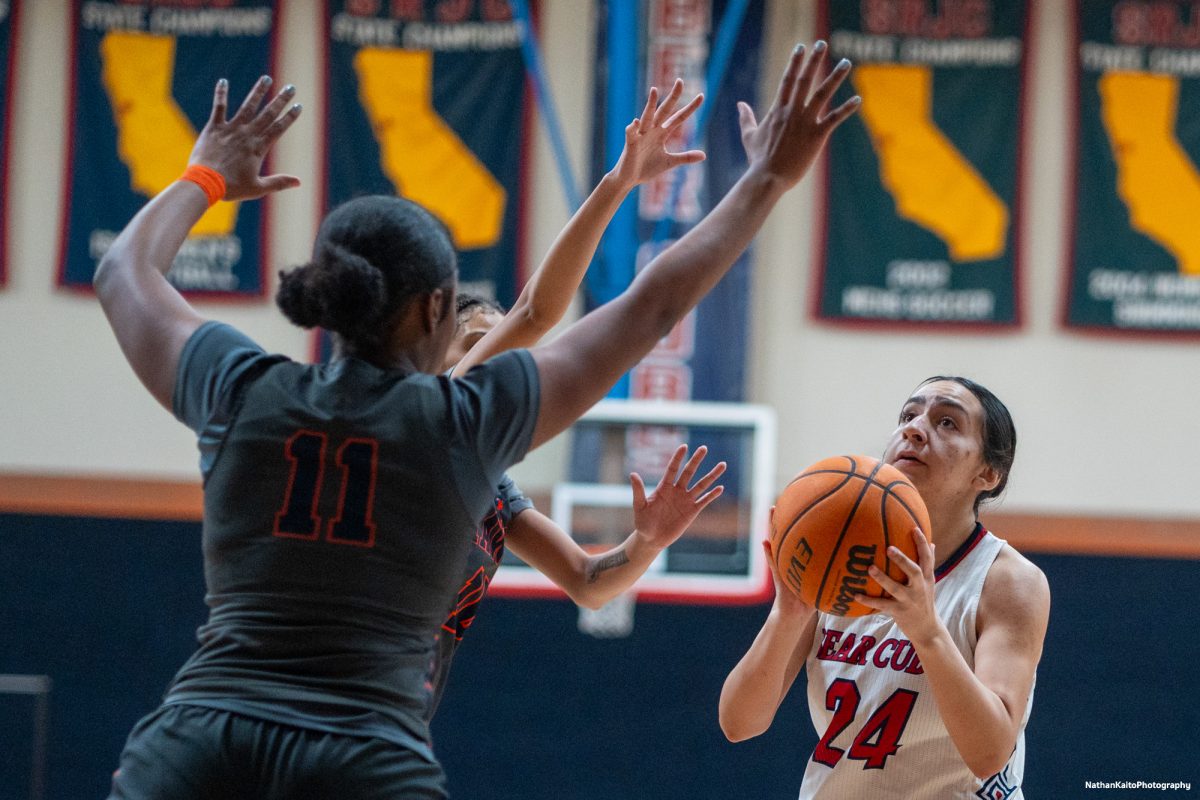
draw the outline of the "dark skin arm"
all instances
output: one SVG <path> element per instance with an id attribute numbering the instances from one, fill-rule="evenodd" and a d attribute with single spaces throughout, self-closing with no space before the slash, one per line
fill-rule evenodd
<path id="1" fill-rule="evenodd" d="M 818 84 L 817 77 L 826 47 L 820 42 L 806 60 L 802 45 L 794 50 L 772 105 L 760 123 L 747 104 L 739 105 L 742 138 L 749 162 L 748 170 L 714 210 L 682 238 L 652 261 L 621 296 L 584 317 L 555 341 L 531 351 L 539 369 L 541 390 L 540 412 L 532 443 L 533 448 L 558 435 L 604 395 L 620 376 L 638 362 L 721 279 L 755 235 L 780 197 L 803 177 L 817 157 L 831 133 L 859 107 L 857 97 L 828 112 L 825 107 L 850 70 L 845 60 Z"/>
<path id="2" fill-rule="evenodd" d="M 164 277 L 188 234 L 209 206 L 205 193 L 191 181 L 176 181 L 144 206 L 113 243 L 99 265 L 94 278 L 95 291 L 123 353 L 140 380 L 159 403 L 170 410 L 180 355 L 187 340 L 206 321 Z M 258 81 L 234 117 L 226 119 L 228 85 L 223 79 L 217 84 L 212 112 L 193 149 L 189 163 L 203 165 L 218 171 L 226 181 L 226 200 L 247 200 L 299 185 L 299 179 L 286 175 L 259 175 L 267 151 L 299 115 L 300 105 L 288 106 L 294 91 L 288 86 L 263 107 L 271 81 L 266 76 Z"/>
<path id="3" fill-rule="evenodd" d="M 461 375 L 495 355 L 516 348 L 533 346 L 565 315 L 585 274 L 606 227 L 627 195 L 636 187 L 677 166 L 702 161 L 705 155 L 698 149 L 675 154 L 667 150 L 667 143 L 673 132 L 695 112 L 703 98 L 699 95 L 679 110 L 674 109 L 683 91 L 683 82 L 678 79 L 660 106 L 656 89 L 652 88 L 641 116 L 626 126 L 624 149 L 618 162 L 593 191 L 556 239 L 542 263 L 526 285 L 512 308 L 496 326 L 479 340 L 456 365 L 455 374 Z"/>

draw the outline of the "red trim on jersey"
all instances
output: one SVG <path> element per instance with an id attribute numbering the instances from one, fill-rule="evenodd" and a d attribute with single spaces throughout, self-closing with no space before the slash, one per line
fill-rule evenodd
<path id="1" fill-rule="evenodd" d="M 972 534 L 959 547 L 944 564 L 935 569 L 935 582 L 944 578 L 960 563 L 966 558 L 988 533 L 981 523 L 977 522 Z"/>

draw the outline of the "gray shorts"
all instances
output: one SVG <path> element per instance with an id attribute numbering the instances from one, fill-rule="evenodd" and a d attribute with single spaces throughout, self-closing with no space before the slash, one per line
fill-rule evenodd
<path id="1" fill-rule="evenodd" d="M 341 735 L 253 718 L 232 712 L 184 704 L 165 705 L 140 721 L 129 736 L 120 758 L 120 767 L 114 775 L 110 800 L 208 798 L 273 798 L 293 800 L 336 798 L 443 800 L 447 797 L 442 767 L 411 751 L 382 739 Z"/>

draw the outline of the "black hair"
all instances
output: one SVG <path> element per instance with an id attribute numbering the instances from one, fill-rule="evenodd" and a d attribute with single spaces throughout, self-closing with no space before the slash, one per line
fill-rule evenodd
<path id="1" fill-rule="evenodd" d="M 381 345 L 388 335 L 388 322 L 412 298 L 452 284 L 456 273 L 456 254 L 446 227 L 421 206 L 400 197 L 376 195 L 360 197 L 339 205 L 325 217 L 317 234 L 311 262 L 280 274 L 280 285 L 275 301 L 287 318 L 304 329 L 319 326 L 336 334 L 360 350 Z"/>
<path id="2" fill-rule="evenodd" d="M 507 313 L 507 309 L 496 300 L 477 294 L 469 292 L 458 292 L 456 303 L 456 315 L 457 323 L 461 325 L 474 313 L 478 311 L 498 313 L 503 316 Z"/>
<path id="3" fill-rule="evenodd" d="M 920 385 L 941 381 L 955 382 L 967 389 L 978 399 L 984 411 L 983 456 L 985 463 L 999 474 L 1000 478 L 995 487 L 976 496 L 974 508 L 977 513 L 982 503 L 999 497 L 1006 487 L 1016 451 L 1017 435 L 1014 422 L 1009 411 L 1003 402 L 987 388 L 967 378 L 956 376 L 939 376 L 925 379 Z"/>

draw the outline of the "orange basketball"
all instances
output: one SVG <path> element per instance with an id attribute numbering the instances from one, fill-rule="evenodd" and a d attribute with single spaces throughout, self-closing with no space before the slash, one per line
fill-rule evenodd
<path id="1" fill-rule="evenodd" d="M 930 525 L 927 510 L 917 490 L 899 470 L 872 457 L 855 455 L 827 458 L 809 467 L 787 485 L 776 501 L 771 533 L 772 550 L 781 581 L 807 603 L 831 615 L 856 617 L 875 611 L 853 600 L 855 593 L 882 597 L 883 589 L 867 573 L 872 563 L 898 582 L 905 583 L 908 577 L 886 555 L 889 544 L 918 562 L 911 531 L 917 525 L 928 536 Z"/>

